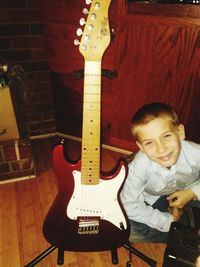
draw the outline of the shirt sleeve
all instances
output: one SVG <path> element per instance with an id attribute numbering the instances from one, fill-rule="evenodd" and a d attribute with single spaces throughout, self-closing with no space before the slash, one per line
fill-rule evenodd
<path id="1" fill-rule="evenodd" d="M 200 145 L 190 141 L 182 141 L 182 148 L 183 154 L 186 159 L 186 161 L 189 165 L 192 171 L 192 175 L 197 178 L 196 179 L 195 181 L 193 178 L 192 184 L 188 186 L 186 186 L 186 188 L 190 188 L 194 193 L 197 197 L 198 200 L 200 200 Z"/>
<path id="2" fill-rule="evenodd" d="M 145 172 L 145 167 L 140 160 L 137 163 L 137 157 L 135 161 L 134 159 L 129 165 L 129 170 L 128 175 L 121 193 L 121 199 L 126 212 L 129 219 L 146 224 L 153 228 L 154 228 L 163 232 L 168 232 L 170 228 L 171 222 L 173 221 L 173 217 L 170 213 L 166 212 L 161 212 L 158 210 L 153 208 L 145 203 L 144 194 L 144 189 L 148 178 Z"/>
<path id="3" fill-rule="evenodd" d="M 199 182 L 196 184 L 191 186 L 191 189 L 197 197 L 198 200 L 200 200 L 200 179 Z"/>

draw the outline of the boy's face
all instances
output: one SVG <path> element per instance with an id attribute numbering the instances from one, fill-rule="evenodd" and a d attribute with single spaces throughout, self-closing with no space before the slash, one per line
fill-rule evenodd
<path id="1" fill-rule="evenodd" d="M 184 127 L 181 123 L 179 126 L 174 126 L 170 118 L 166 116 L 156 118 L 144 125 L 136 126 L 135 132 L 137 132 L 138 141 L 136 142 L 140 149 L 153 161 L 159 164 L 164 167 L 170 167 L 175 164 L 178 159 L 180 153 L 181 147 L 181 143 L 180 141 L 184 139 L 185 135 Z"/>

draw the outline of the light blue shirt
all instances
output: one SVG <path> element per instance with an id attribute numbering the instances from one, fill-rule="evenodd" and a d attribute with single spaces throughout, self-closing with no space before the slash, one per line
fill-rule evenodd
<path id="1" fill-rule="evenodd" d="M 128 175 L 121 193 L 121 199 L 126 212 L 129 219 L 146 224 L 153 228 L 157 229 L 164 232 L 168 232 L 170 228 L 170 225 L 173 220 L 173 216 L 167 212 L 161 212 L 156 209 L 154 209 L 150 206 L 162 195 L 168 195 L 178 190 L 190 188 L 196 195 L 200 201 L 200 145 L 189 141 L 181 141 L 181 150 L 180 155 L 175 165 L 173 165 L 170 169 L 166 168 L 151 160 L 141 151 L 138 152 L 134 158 L 129 164 L 129 168 Z M 145 205 L 146 201 L 149 205 Z"/>

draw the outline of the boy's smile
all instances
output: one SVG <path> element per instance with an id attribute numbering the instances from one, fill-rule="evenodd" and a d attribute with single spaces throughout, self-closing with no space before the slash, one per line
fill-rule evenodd
<path id="1" fill-rule="evenodd" d="M 137 133 L 138 139 L 137 144 L 139 147 L 150 159 L 164 167 L 170 167 L 175 164 L 178 159 L 180 152 L 181 146 L 181 142 L 179 142 L 185 138 L 184 126 L 181 124 L 177 126 L 173 125 L 172 120 L 167 116 L 163 116 L 161 117 L 155 118 L 146 124 L 142 125 L 138 125 L 135 130 Z"/>

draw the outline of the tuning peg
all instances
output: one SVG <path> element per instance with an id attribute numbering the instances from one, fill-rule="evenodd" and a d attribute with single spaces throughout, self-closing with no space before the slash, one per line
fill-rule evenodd
<path id="1" fill-rule="evenodd" d="M 78 28 L 76 32 L 78 36 L 81 36 L 82 34 L 83 33 L 81 28 Z"/>
<path id="2" fill-rule="evenodd" d="M 88 28 L 89 31 L 92 31 L 94 27 L 93 24 L 89 24 L 87 28 Z"/>
<path id="3" fill-rule="evenodd" d="M 86 22 L 84 18 L 81 18 L 79 22 L 82 27 Z"/>
<path id="4" fill-rule="evenodd" d="M 76 46 L 80 44 L 80 41 L 77 39 L 74 40 L 74 45 L 76 45 Z"/>
<path id="5" fill-rule="evenodd" d="M 85 40 L 88 41 L 90 40 L 91 36 L 88 34 L 87 33 L 84 37 Z"/>
<path id="6" fill-rule="evenodd" d="M 92 0 L 86 0 L 86 4 L 88 5 L 92 3 Z"/>
<path id="7" fill-rule="evenodd" d="M 98 2 L 96 2 L 94 6 L 95 9 L 99 9 L 100 7 L 100 3 Z"/>
<path id="8" fill-rule="evenodd" d="M 87 49 L 87 47 L 84 43 L 84 45 L 82 45 L 81 49 L 84 51 L 88 50 Z"/>
<path id="9" fill-rule="evenodd" d="M 87 8 L 84 8 L 82 12 L 83 12 L 84 15 L 87 15 L 89 12 Z"/>
<path id="10" fill-rule="evenodd" d="M 97 15 L 94 13 L 91 14 L 91 19 L 94 20 L 97 18 Z"/>

